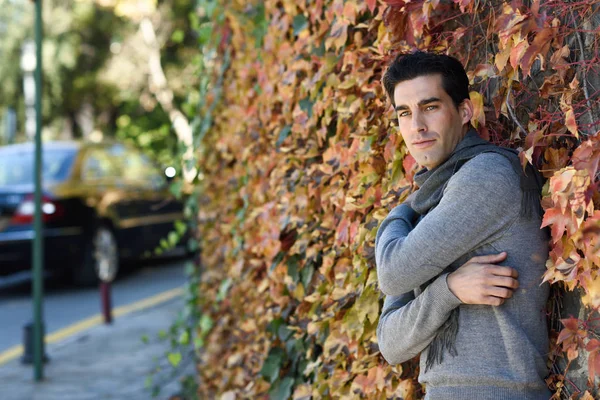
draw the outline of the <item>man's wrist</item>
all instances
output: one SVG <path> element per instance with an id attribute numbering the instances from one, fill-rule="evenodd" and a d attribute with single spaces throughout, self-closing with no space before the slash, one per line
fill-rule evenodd
<path id="1" fill-rule="evenodd" d="M 455 282 L 454 278 L 455 278 L 454 272 L 453 272 L 446 274 L 446 284 L 450 293 L 452 293 L 462 304 L 463 302 L 462 301 L 457 294 L 456 289 L 454 285 Z"/>

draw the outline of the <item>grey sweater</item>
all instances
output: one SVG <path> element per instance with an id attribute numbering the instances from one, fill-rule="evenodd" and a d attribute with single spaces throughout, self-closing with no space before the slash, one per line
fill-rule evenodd
<path id="1" fill-rule="evenodd" d="M 380 351 L 389 364 L 397 364 L 408 360 L 422 352 L 420 382 L 426 386 L 426 399 L 497 400 L 548 400 L 551 395 L 544 382 L 547 372 L 548 338 L 545 311 L 549 288 L 547 284 L 540 285 L 548 253 L 548 234 L 540 229 L 541 221 L 538 217 L 527 219 L 520 216 L 521 194 L 519 178 L 505 157 L 494 153 L 483 153 L 470 160 L 449 180 L 440 203 L 422 218 L 405 203 L 394 208 L 382 223 L 377 234 L 375 252 L 380 289 L 386 296 L 377 332 Z M 496 254 L 505 250 L 509 257 L 500 264 L 518 269 L 520 286 L 511 298 L 499 307 L 463 304 L 449 289 L 446 280 L 448 267 L 455 270 L 474 256 Z M 460 307 L 458 333 L 456 339 L 457 356 L 444 353 L 444 361 L 425 371 L 424 361 L 429 343 L 455 307 Z M 422 291 L 418 287 L 434 278 L 433 282 Z"/>

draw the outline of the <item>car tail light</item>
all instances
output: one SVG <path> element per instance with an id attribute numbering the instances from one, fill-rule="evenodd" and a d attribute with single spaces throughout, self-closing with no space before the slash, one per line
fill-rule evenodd
<path id="1" fill-rule="evenodd" d="M 16 210 L 12 218 L 11 223 L 18 224 L 29 224 L 33 223 L 35 207 L 34 197 L 32 193 L 24 197 L 22 202 Z M 58 202 L 47 196 L 42 196 L 42 218 L 43 222 L 53 221 L 60 218 L 64 215 L 64 207 Z"/>

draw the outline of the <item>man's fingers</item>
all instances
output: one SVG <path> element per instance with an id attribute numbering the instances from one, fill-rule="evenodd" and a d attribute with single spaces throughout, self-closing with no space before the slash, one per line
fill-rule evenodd
<path id="1" fill-rule="evenodd" d="M 513 290 L 505 287 L 501 287 L 493 286 L 492 287 L 488 287 L 486 291 L 487 291 L 488 295 L 496 297 L 503 299 L 507 299 L 513 296 Z"/>
<path id="2" fill-rule="evenodd" d="M 512 277 L 500 276 L 493 276 L 493 277 L 489 279 L 488 284 L 492 286 L 503 287 L 509 288 L 514 290 L 518 288 L 519 284 L 518 280 Z"/>
<path id="3" fill-rule="evenodd" d="M 479 256 L 472 257 L 466 264 L 477 263 L 482 264 L 486 264 L 490 263 L 493 264 L 502 261 L 506 258 L 507 254 L 506 252 L 502 252 L 498 254 Z"/>
<path id="4" fill-rule="evenodd" d="M 500 276 L 505 276 L 514 278 L 518 278 L 518 272 L 516 269 L 506 266 L 491 265 L 487 265 L 486 267 L 485 265 L 485 270 L 490 274 Z"/>
<path id="5" fill-rule="evenodd" d="M 487 296 L 482 304 L 486 305 L 497 306 L 504 304 L 505 300 L 504 298 L 493 296 Z"/>

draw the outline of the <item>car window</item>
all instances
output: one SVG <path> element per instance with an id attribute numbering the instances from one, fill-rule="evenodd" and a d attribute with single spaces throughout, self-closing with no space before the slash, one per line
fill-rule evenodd
<path id="1" fill-rule="evenodd" d="M 34 165 L 35 159 L 34 148 L 15 152 L 8 152 L 0 155 L 0 186 L 5 186 L 21 184 L 30 184 L 34 183 Z M 76 149 L 43 149 L 42 160 L 42 178 L 43 182 L 58 182 L 63 181 L 67 178 L 72 166 L 76 153 Z"/>
<path id="2" fill-rule="evenodd" d="M 82 180 L 87 181 L 92 181 L 110 178 L 115 178 L 119 177 L 119 172 L 115 163 L 110 155 L 103 148 L 94 148 L 88 150 L 82 165 Z"/>
<path id="3" fill-rule="evenodd" d="M 127 149 L 120 158 L 121 169 L 123 172 L 123 178 L 130 183 L 143 186 L 149 186 L 155 188 L 162 186 L 165 182 L 164 177 L 159 168 L 144 154 L 134 149 Z"/>

